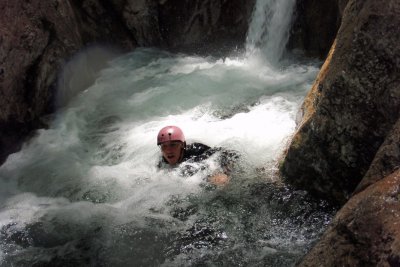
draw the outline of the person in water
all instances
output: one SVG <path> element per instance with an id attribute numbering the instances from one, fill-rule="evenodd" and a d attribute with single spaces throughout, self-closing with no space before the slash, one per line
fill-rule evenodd
<path id="1" fill-rule="evenodd" d="M 157 138 L 157 145 L 160 146 L 162 157 L 158 165 L 159 169 L 166 165 L 170 167 L 176 167 L 185 162 L 200 162 L 208 158 L 218 151 L 221 151 L 220 162 L 222 170 L 223 171 L 215 173 L 208 178 L 209 182 L 215 185 L 224 185 L 228 183 L 230 179 L 229 175 L 231 170 L 231 163 L 238 157 L 235 153 L 223 150 L 220 148 L 212 148 L 206 145 L 199 143 L 194 143 L 187 145 L 183 132 L 178 126 L 166 126 L 159 131 Z M 189 170 L 187 174 L 192 174 L 193 172 Z"/>

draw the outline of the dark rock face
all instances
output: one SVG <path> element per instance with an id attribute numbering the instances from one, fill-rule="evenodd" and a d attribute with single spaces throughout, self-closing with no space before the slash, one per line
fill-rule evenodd
<path id="1" fill-rule="evenodd" d="M 400 228 L 399 224 L 400 212 L 400 170 L 397 171 L 369 187 L 362 192 L 352 197 L 346 204 L 337 214 L 329 227 L 322 237 L 320 242 L 308 253 L 299 266 L 400 266 Z"/>
<path id="2" fill-rule="evenodd" d="M 382 179 L 391 173 L 400 168 L 400 118 L 394 126 L 379 149 L 368 170 L 366 174 L 356 188 L 355 193 L 360 192 L 369 186 Z"/>
<path id="3" fill-rule="evenodd" d="M 160 31 L 168 47 L 173 49 L 193 51 L 200 53 L 208 52 L 217 53 L 229 51 L 236 47 L 242 48 L 245 42 L 246 35 L 248 28 L 248 23 L 256 0 L 215 1 L 205 0 L 164 0 L 160 1 L 159 12 Z"/>
<path id="4" fill-rule="evenodd" d="M 291 32 L 292 32 L 288 43 L 288 47 L 290 50 L 295 49 L 300 50 L 310 56 L 319 57 L 324 60 L 335 38 L 341 22 L 344 8 L 345 8 L 349 0 L 332 0 L 328 1 L 308 0 L 297 0 L 296 5 L 295 18 Z"/>
<path id="5" fill-rule="evenodd" d="M 55 84 L 58 72 L 67 58 L 84 46 L 91 42 L 115 43 L 112 40 L 119 39 L 118 44 L 125 49 L 130 49 L 136 46 L 135 41 L 119 22 L 114 22 L 109 12 L 95 1 L 17 1 L 0 1 L 0 7 L 2 14 L 0 18 L 1 32 L 0 46 L 0 64 L 1 68 L 0 81 L 0 164 L 9 153 L 17 150 L 24 139 L 33 129 L 44 126 L 40 120 L 41 116 L 53 110 L 52 101 L 55 91 Z M 101 14 L 102 20 L 98 19 Z"/>
<path id="6" fill-rule="evenodd" d="M 330 56 L 325 63 L 312 89 L 306 99 L 303 106 L 304 117 L 280 166 L 280 170 L 287 181 L 338 204 L 344 204 L 350 196 L 367 171 L 378 150 L 391 131 L 399 117 L 400 105 L 400 74 L 398 70 L 400 66 L 400 37 L 398 30 L 400 23 L 400 2 L 395 0 L 385 1 L 367 0 L 369 1 L 350 0 L 344 12 L 343 21 L 335 42 L 331 49 Z"/>
<path id="7" fill-rule="evenodd" d="M 160 32 L 158 8 L 158 1 L 154 0 L 112 0 L 110 4 L 110 9 L 116 11 L 115 18 L 116 20 L 120 20 L 122 24 L 124 24 L 132 36 L 134 36 L 138 46 L 161 46 L 164 42 Z M 106 1 L 98 1 L 102 3 Z"/>
<path id="8" fill-rule="evenodd" d="M 325 62 L 311 90 L 303 103 L 303 118 L 279 169 L 288 182 L 305 189 L 340 206 L 349 200 L 338 213 L 321 239 L 298 266 L 400 266 L 400 228 L 398 224 L 400 213 L 400 173 L 398 169 L 400 165 L 400 74 L 398 70 L 400 66 L 400 37 L 397 33 L 400 26 L 400 1 L 369 0 L 365 1 L 350 0 L 343 14 L 342 24 Z"/>

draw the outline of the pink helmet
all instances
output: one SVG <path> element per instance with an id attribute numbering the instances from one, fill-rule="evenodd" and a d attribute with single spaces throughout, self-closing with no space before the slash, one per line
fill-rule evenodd
<path id="1" fill-rule="evenodd" d="M 173 126 L 166 126 L 159 131 L 157 138 L 157 145 L 159 145 L 165 142 L 170 141 L 180 141 L 184 143 L 185 143 L 185 139 L 184 135 L 182 131 L 179 127 Z"/>

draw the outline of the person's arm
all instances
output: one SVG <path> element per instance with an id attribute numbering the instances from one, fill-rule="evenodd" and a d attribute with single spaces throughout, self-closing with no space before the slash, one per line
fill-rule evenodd
<path id="1" fill-rule="evenodd" d="M 221 172 L 217 172 L 219 173 L 214 174 L 208 178 L 208 180 L 211 184 L 219 186 L 223 186 L 229 183 L 230 177 L 226 174 Z"/>
<path id="2" fill-rule="evenodd" d="M 232 170 L 234 164 L 239 158 L 239 157 L 238 153 L 234 151 L 224 150 L 223 150 L 221 154 L 220 163 L 223 170 L 223 171 L 215 173 L 208 178 L 208 181 L 212 184 L 219 186 L 223 186 L 229 183 L 230 179 L 230 174 Z"/>

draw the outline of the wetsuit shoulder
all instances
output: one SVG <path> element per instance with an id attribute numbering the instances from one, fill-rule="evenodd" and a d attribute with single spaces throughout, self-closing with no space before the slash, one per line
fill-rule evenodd
<path id="1" fill-rule="evenodd" d="M 187 145 L 184 151 L 184 156 L 182 161 L 184 161 L 191 160 L 196 162 L 204 159 L 207 158 L 213 153 L 211 148 L 209 146 L 199 143 L 194 143 Z"/>

